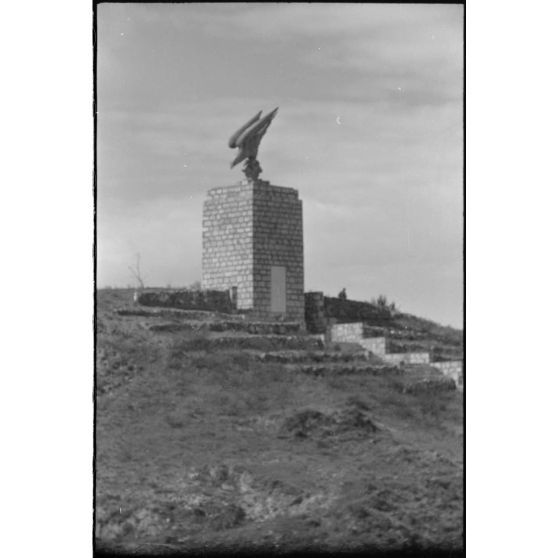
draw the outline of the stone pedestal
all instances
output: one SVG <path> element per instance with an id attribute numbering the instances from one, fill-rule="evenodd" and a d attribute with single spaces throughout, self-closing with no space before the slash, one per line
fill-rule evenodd
<path id="1" fill-rule="evenodd" d="M 260 319 L 304 321 L 304 284 L 302 204 L 295 189 L 271 185 L 266 181 L 252 180 L 231 186 L 214 188 L 209 191 L 204 205 L 203 220 L 203 237 L 202 288 L 223 290 L 236 287 L 237 307 L 241 310 L 250 310 L 253 315 Z"/>

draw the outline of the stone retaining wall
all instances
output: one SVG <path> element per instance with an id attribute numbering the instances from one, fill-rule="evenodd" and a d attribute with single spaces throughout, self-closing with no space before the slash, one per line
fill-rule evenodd
<path id="1" fill-rule="evenodd" d="M 266 335 L 270 334 L 279 335 L 287 335 L 300 332 L 301 326 L 300 322 L 258 322 L 236 321 L 187 321 L 179 322 L 175 322 L 147 325 L 148 329 L 152 331 L 159 332 L 193 331 L 230 332 L 245 332 L 256 335 Z"/>
<path id="2" fill-rule="evenodd" d="M 415 394 L 427 392 L 437 392 L 452 391 L 456 389 L 456 383 L 449 378 L 445 377 L 438 378 L 427 378 L 415 383 L 412 383 L 403 387 L 402 391 L 405 393 L 411 393 Z"/>
<path id="3" fill-rule="evenodd" d="M 381 358 L 385 361 L 394 364 L 404 363 L 407 364 L 428 364 L 430 361 L 430 357 L 429 353 L 423 352 L 425 353 L 385 353 Z"/>
<path id="4" fill-rule="evenodd" d="M 324 296 L 322 292 L 310 292 L 305 294 L 305 319 L 308 330 L 318 333 L 322 333 L 326 330 L 328 323 L 335 322 L 343 323 L 362 322 L 374 329 L 388 325 L 391 319 L 391 314 L 389 310 L 370 303 Z"/>
<path id="5" fill-rule="evenodd" d="M 360 343 L 363 338 L 363 325 L 360 321 L 356 323 L 335 324 L 330 326 L 330 338 L 332 342 L 347 342 Z"/>
<path id="6" fill-rule="evenodd" d="M 136 299 L 137 303 L 144 306 L 150 306 L 165 307 L 189 310 L 194 310 L 215 311 L 225 313 L 230 313 L 234 310 L 232 302 L 228 291 L 210 290 L 162 290 L 160 291 L 147 291 L 139 292 Z"/>
<path id="7" fill-rule="evenodd" d="M 463 383 L 463 366 L 462 361 L 448 361 L 444 362 L 434 362 L 430 365 L 441 371 L 444 375 L 453 379 L 458 387 L 462 387 Z"/>
<path id="8" fill-rule="evenodd" d="M 365 338 L 359 341 L 360 345 L 361 345 L 366 349 L 376 355 L 383 357 L 386 353 L 386 337 L 377 337 L 375 338 Z"/>
<path id="9" fill-rule="evenodd" d="M 365 349 L 378 356 L 384 361 L 392 365 L 407 364 L 429 364 L 441 371 L 446 378 L 453 380 L 458 389 L 463 389 L 463 368 L 462 361 L 431 362 L 430 353 L 426 352 L 387 352 L 387 339 L 385 336 L 379 337 L 364 337 L 364 334 L 374 334 L 383 330 L 379 328 L 369 328 L 362 322 L 355 322 L 351 323 L 333 324 L 328 327 L 328 334 L 331 342 L 345 342 L 358 343 Z M 307 293 L 311 296 L 315 293 Z M 307 305 L 308 299 L 312 297 L 307 297 Z"/>
<path id="10" fill-rule="evenodd" d="M 391 319 L 391 314 L 389 309 L 380 307 L 370 303 L 351 300 L 347 300 L 331 297 L 324 297 L 324 310 L 326 318 L 334 318 L 339 322 L 356 322 L 358 321 L 365 322 L 370 325 L 382 326 L 390 323 Z"/>
<path id="11" fill-rule="evenodd" d="M 325 315 L 324 296 L 322 292 L 307 292 L 305 295 L 305 319 L 307 331 L 311 333 L 317 333 L 322 334 L 327 331 L 327 320 Z"/>

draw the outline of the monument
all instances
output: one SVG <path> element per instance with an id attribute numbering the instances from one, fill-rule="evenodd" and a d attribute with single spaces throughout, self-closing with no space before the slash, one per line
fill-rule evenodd
<path id="1" fill-rule="evenodd" d="M 238 153 L 231 165 L 231 169 L 244 160 L 243 171 L 246 178 L 233 185 L 213 188 L 208 191 L 203 211 L 202 289 L 232 290 L 238 310 L 247 311 L 256 318 L 264 320 L 279 320 L 304 322 L 304 273 L 302 204 L 296 189 L 273 185 L 259 178 L 262 169 L 257 159 L 258 149 L 263 136 L 277 113 L 278 107 L 261 119 L 261 111 L 235 132 L 229 141 L 229 147 L 238 149 Z"/>

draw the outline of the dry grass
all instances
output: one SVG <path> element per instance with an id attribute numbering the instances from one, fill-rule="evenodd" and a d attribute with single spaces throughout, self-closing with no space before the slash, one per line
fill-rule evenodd
<path id="1" fill-rule="evenodd" d="M 204 549 L 270 550 L 393 548 L 462 548 L 462 453 L 461 396 L 457 392 L 410 395 L 397 390 L 398 376 L 345 375 L 319 378 L 293 373 L 280 364 L 258 362 L 239 347 L 213 351 L 209 335 L 181 334 L 154 335 L 140 325 L 145 318 L 115 316 L 111 309 L 129 301 L 130 292 L 104 291 L 99 298 L 97 383 L 104 388 L 97 396 L 97 531 L 99 548 L 131 552 L 167 549 L 178 552 Z"/>

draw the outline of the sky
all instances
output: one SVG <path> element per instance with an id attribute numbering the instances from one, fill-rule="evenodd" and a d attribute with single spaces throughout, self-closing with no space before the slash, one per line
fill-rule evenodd
<path id="1" fill-rule="evenodd" d="M 350 299 L 367 301 L 383 294 L 401 310 L 456 327 L 462 327 L 463 289 L 463 14 L 462 5 L 396 4 L 98 4 L 97 41 L 97 278 L 98 287 L 135 285 L 130 269 L 139 253 L 145 285 L 183 287 L 201 279 L 202 204 L 208 188 L 236 184 L 243 177 L 240 166 L 229 169 L 236 152 L 226 146 L 231 133 L 259 111 L 268 112 L 279 105 L 279 112 L 261 142 L 258 158 L 263 169 L 261 178 L 277 185 L 296 188 L 303 203 L 305 258 L 305 291 L 318 290 L 334 297 L 344 286 Z"/>

